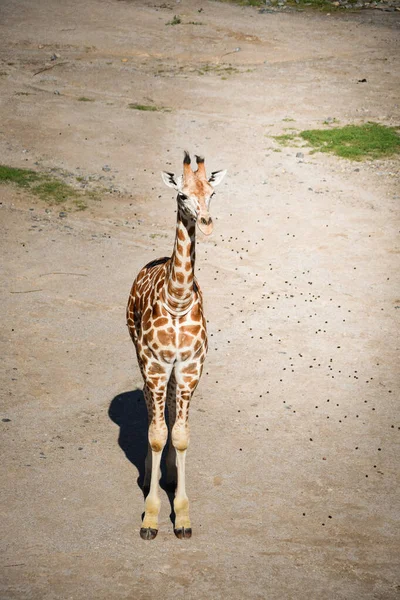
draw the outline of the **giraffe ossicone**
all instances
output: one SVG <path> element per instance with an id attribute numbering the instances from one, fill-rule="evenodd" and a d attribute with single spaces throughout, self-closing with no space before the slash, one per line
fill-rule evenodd
<path id="1" fill-rule="evenodd" d="M 139 273 L 132 286 L 127 308 L 127 324 L 136 349 L 138 362 L 144 381 L 144 394 L 148 415 L 148 437 L 149 445 L 143 486 L 148 492 L 145 502 L 145 512 L 140 534 L 143 539 L 154 539 L 158 530 L 158 517 L 161 503 L 159 489 L 161 455 L 168 438 L 168 430 L 165 420 L 165 405 L 168 405 L 170 437 L 167 458 L 167 484 L 176 488 L 174 502 L 175 521 L 174 530 L 177 537 L 182 539 L 191 537 L 192 530 L 189 515 L 189 503 L 185 486 L 185 461 L 189 440 L 189 409 L 190 401 L 200 379 L 207 350 L 207 336 L 202 295 L 194 273 L 195 259 L 196 225 L 207 236 L 213 231 L 213 224 L 209 209 L 214 190 L 224 177 L 227 171 L 214 171 L 207 179 L 203 157 L 196 156 L 197 170 L 192 171 L 190 155 L 185 151 L 182 176 L 176 176 L 172 173 L 163 172 L 162 177 L 167 186 L 177 190 L 177 220 L 175 241 L 172 256 L 148 263 Z"/>

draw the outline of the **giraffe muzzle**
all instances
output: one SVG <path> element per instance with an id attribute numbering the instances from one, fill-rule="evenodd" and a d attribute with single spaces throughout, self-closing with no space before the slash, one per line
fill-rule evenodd
<path id="1" fill-rule="evenodd" d="M 213 230 L 213 222 L 211 216 L 207 213 L 203 213 L 198 216 L 197 220 L 197 224 L 201 232 L 205 234 L 206 235 L 210 235 Z"/>

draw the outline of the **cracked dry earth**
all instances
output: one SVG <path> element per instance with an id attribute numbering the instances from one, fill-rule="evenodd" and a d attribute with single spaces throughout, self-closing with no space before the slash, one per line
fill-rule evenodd
<path id="1" fill-rule="evenodd" d="M 272 136 L 322 125 L 324 121 L 399 123 L 398 14 L 374 11 L 331 15 L 302 12 L 259 14 L 256 9 L 212 2 L 153 3 L 109 0 L 53 1 L 3 0 L 0 7 L 1 66 L 0 164 L 60 172 L 80 189 L 98 189 L 101 200 L 87 196 L 87 210 L 77 212 L 72 203 L 50 207 L 25 190 L 1 186 L 2 328 L 1 482 L 2 513 L 1 596 L 4 600 L 131 599 L 393 600 L 399 597 L 398 400 L 398 321 L 400 302 L 398 279 L 398 159 L 352 163 L 302 148 L 278 146 Z M 181 542 L 174 537 L 167 494 L 163 491 L 159 536 L 151 543 L 139 538 L 143 498 L 136 479 L 142 474 L 146 440 L 146 416 L 140 389 L 142 384 L 125 322 L 125 307 L 132 280 L 146 261 L 171 253 L 174 237 L 176 200 L 160 179 L 160 170 L 180 172 L 184 148 L 206 156 L 207 170 L 229 169 L 210 207 L 215 226 L 212 238 L 198 237 L 196 273 L 204 294 L 210 345 L 205 371 L 191 407 L 191 442 L 187 463 L 187 487 L 191 505 L 193 539 Z M 136 103 L 160 108 L 149 113 L 128 107 Z M 181 19 L 179 26 L 166 25 L 176 13 Z"/>

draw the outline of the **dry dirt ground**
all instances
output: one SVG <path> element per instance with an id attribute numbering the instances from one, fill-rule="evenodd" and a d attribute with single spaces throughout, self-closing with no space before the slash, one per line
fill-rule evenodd
<path id="1" fill-rule="evenodd" d="M 54 207 L 9 186 L 1 188 L 2 329 L 1 599 L 80 600 L 149 599 L 388 600 L 399 598 L 398 408 L 397 349 L 400 300 L 398 283 L 397 160 L 355 163 L 303 149 L 279 146 L 271 136 L 322 125 L 327 118 L 345 123 L 372 120 L 391 125 L 400 123 L 398 52 L 400 14 L 372 11 L 356 14 L 260 13 L 255 9 L 204 1 L 170 2 L 2 0 L 0 19 L 1 50 L 0 163 L 43 170 L 54 169 L 77 186 L 98 187 L 101 199 L 88 199 L 88 209 L 77 212 L 72 204 Z M 137 269 L 153 258 L 168 255 L 174 241 L 175 199 L 159 178 L 161 169 L 180 172 L 184 148 L 205 155 L 208 169 L 230 171 L 211 206 L 216 228 L 212 237 L 198 240 L 197 272 L 205 297 L 211 343 L 206 368 L 191 409 L 192 438 L 186 474 L 194 535 L 190 541 L 179 541 L 173 534 L 168 497 L 163 491 L 160 530 L 154 543 L 139 538 L 143 498 L 136 479 L 142 474 L 146 435 L 140 376 L 125 322 L 125 303 Z M 134 102 L 163 108 L 149 113 L 127 107 Z M 182 16 L 180 25 L 166 25 L 176 14 Z"/>

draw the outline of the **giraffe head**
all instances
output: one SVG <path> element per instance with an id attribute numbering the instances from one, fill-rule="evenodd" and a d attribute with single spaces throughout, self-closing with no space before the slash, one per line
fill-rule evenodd
<path id="1" fill-rule="evenodd" d="M 166 172 L 162 172 L 162 177 L 166 185 L 177 190 L 178 194 L 178 208 L 195 220 L 199 228 L 204 234 L 209 235 L 213 229 L 213 223 L 209 211 L 210 200 L 214 193 L 214 188 L 223 180 L 227 170 L 212 172 L 208 179 L 206 175 L 204 162 L 204 158 L 196 156 L 197 170 L 193 171 L 191 167 L 191 160 L 189 154 L 185 151 L 182 176 L 176 176 L 172 173 Z"/>

